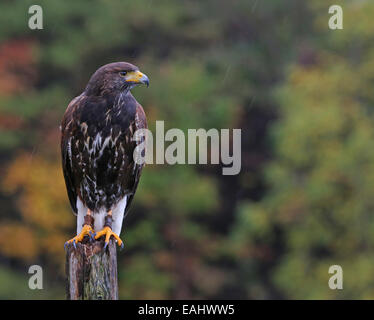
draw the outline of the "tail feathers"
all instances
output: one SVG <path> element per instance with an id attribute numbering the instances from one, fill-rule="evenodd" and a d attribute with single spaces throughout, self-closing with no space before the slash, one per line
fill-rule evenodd
<path id="1" fill-rule="evenodd" d="M 120 201 L 118 203 L 113 209 L 112 213 L 113 215 L 113 223 L 112 230 L 118 235 L 120 235 L 123 221 L 125 208 L 126 208 L 127 200 L 127 196 L 123 196 L 125 197 Z"/>

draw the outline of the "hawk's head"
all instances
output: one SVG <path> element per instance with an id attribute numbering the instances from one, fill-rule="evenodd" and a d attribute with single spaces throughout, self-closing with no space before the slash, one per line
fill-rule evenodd
<path id="1" fill-rule="evenodd" d="M 116 62 L 105 65 L 101 67 L 93 74 L 88 83 L 85 91 L 89 94 L 92 95 L 118 94 L 124 91 L 128 91 L 138 84 L 144 84 L 149 85 L 149 80 L 147 76 L 141 72 L 139 70 L 136 66 L 126 62 Z"/>

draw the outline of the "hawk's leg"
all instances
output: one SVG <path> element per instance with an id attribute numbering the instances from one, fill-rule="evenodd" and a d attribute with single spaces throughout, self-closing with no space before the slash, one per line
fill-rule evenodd
<path id="1" fill-rule="evenodd" d="M 82 242 L 85 236 L 89 236 L 90 239 L 93 240 L 95 235 L 93 229 L 94 219 L 91 215 L 91 211 L 88 209 L 87 213 L 84 217 L 84 223 L 81 231 L 78 235 L 71 239 L 66 242 L 65 243 L 64 247 L 68 246 L 67 245 L 72 243 L 75 247 L 78 242 Z"/>
<path id="2" fill-rule="evenodd" d="M 104 249 L 108 246 L 111 235 L 112 236 L 117 240 L 117 243 L 122 249 L 124 245 L 123 242 L 116 233 L 113 232 L 111 228 L 112 228 L 112 220 L 113 222 L 112 215 L 112 210 L 111 212 L 110 210 L 105 218 L 104 228 L 96 234 L 95 239 L 99 239 L 100 237 L 105 236 L 105 242 Z"/>

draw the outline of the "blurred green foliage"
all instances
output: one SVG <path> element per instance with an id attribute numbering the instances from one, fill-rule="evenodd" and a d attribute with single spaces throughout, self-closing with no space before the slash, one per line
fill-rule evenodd
<path id="1" fill-rule="evenodd" d="M 155 130 L 155 120 L 165 120 L 165 129 L 174 128 L 242 128 L 242 172 L 236 176 L 222 176 L 220 166 L 188 165 L 148 165 L 143 172 L 138 191 L 122 234 L 127 249 L 119 255 L 120 297 L 126 299 L 205 298 L 298 299 L 374 298 L 373 262 L 374 228 L 374 151 L 373 106 L 374 52 L 371 20 L 374 4 L 369 1 L 340 1 L 344 11 L 344 30 L 331 31 L 328 27 L 330 1 L 317 0 L 309 3 L 296 0 L 272 1 L 245 0 L 137 1 L 39 1 L 44 13 L 44 30 L 28 29 L 28 8 L 35 2 L 20 0 L 0 2 L 0 167 L 2 179 L 0 189 L 1 222 L 0 227 L 0 298 L 64 298 L 64 260 L 63 243 L 75 231 L 75 218 L 71 215 L 61 173 L 59 149 L 59 123 L 69 101 L 83 90 L 91 74 L 100 66 L 113 61 L 129 61 L 140 67 L 150 78 L 150 88 L 134 88 L 133 94 L 145 109 L 150 129 Z M 45 271 L 45 289 L 41 292 L 27 290 L 27 272 L 29 264 L 41 264 Z M 344 269 L 344 290 L 330 290 L 328 268 L 336 263 Z"/>

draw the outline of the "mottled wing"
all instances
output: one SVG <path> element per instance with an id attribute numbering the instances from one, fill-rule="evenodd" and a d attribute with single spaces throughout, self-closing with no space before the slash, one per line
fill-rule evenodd
<path id="1" fill-rule="evenodd" d="M 65 112 L 61 125 L 61 143 L 62 165 L 64 178 L 69 199 L 73 212 L 77 215 L 77 195 L 76 184 L 74 179 L 74 175 L 72 169 L 72 155 L 71 138 L 73 134 L 72 130 L 73 126 L 74 118 L 73 116 L 74 112 L 78 107 L 84 98 L 83 96 L 78 96 L 71 101 L 68 107 Z"/>
<path id="2" fill-rule="evenodd" d="M 133 184 L 132 185 L 131 191 L 129 194 L 126 207 L 125 210 L 125 215 L 127 214 L 135 194 L 140 178 L 141 174 L 144 164 L 137 164 L 134 160 L 132 163 L 132 172 L 131 172 Z M 143 129 L 147 129 L 147 125 L 146 116 L 144 111 L 142 107 L 138 102 L 137 104 L 135 118 L 135 120 L 133 124 L 133 130 L 130 130 L 134 133 L 138 130 Z M 136 142 L 136 146 L 144 142 L 144 136 L 141 140 Z"/>

